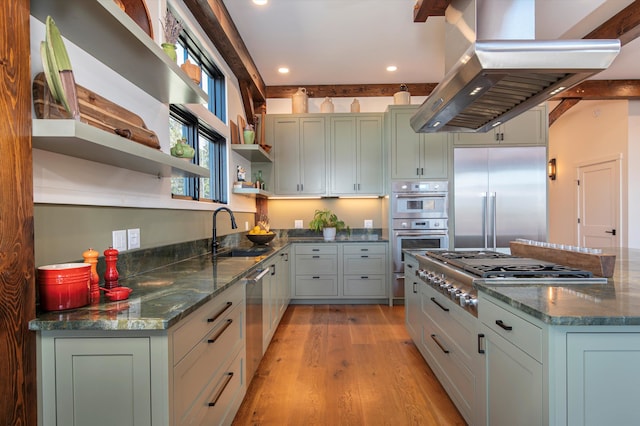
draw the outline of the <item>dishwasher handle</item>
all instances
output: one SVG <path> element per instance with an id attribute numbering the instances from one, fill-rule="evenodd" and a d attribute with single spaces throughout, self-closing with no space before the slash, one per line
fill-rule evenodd
<path id="1" fill-rule="evenodd" d="M 244 278 L 247 281 L 253 282 L 257 282 L 259 281 L 270 272 L 270 268 L 265 268 L 267 269 L 262 269 L 255 272 L 255 273 Z"/>

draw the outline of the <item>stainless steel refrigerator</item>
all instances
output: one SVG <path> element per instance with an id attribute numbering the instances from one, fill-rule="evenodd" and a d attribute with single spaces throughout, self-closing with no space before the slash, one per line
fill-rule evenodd
<path id="1" fill-rule="evenodd" d="M 509 248 L 509 242 L 517 238 L 523 238 L 540 241 L 547 241 L 547 202 L 546 147 L 454 148 L 454 248 L 459 249 L 469 248 L 488 249 Z"/>

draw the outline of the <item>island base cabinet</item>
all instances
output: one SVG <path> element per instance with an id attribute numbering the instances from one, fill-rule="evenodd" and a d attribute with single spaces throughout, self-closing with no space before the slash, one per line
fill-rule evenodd
<path id="1" fill-rule="evenodd" d="M 508 425 L 512 426 L 525 425 L 544 425 L 543 404 L 543 367 L 540 363 L 495 333 L 485 330 L 486 376 L 487 425 Z"/>
<path id="2" fill-rule="evenodd" d="M 44 343 L 55 355 L 49 359 L 42 359 L 43 374 L 55 376 L 43 382 L 43 391 L 54 397 L 48 398 L 39 415 L 41 425 L 85 426 L 142 425 L 151 425 L 151 391 L 150 338 L 60 338 L 52 339 Z"/>
<path id="3" fill-rule="evenodd" d="M 631 425 L 640 423 L 640 416 L 635 408 L 638 403 L 638 391 L 640 387 L 640 371 L 636 366 L 640 357 L 640 333 L 567 333 L 567 391 L 568 425 Z"/>

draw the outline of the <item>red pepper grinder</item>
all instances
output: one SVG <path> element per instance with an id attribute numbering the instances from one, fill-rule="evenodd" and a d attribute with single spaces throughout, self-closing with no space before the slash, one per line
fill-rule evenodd
<path id="1" fill-rule="evenodd" d="M 111 289 L 118 286 L 118 281 L 119 275 L 116 267 L 117 263 L 118 255 L 118 250 L 111 247 L 104 252 L 106 267 L 104 278 L 105 283 L 104 288 Z"/>
<path id="2" fill-rule="evenodd" d="M 90 282 L 90 300 L 92 304 L 98 303 L 100 298 L 99 281 L 99 276 L 97 272 L 97 265 L 99 253 L 91 248 L 81 254 L 84 259 L 84 263 L 88 263 L 91 265 Z"/>

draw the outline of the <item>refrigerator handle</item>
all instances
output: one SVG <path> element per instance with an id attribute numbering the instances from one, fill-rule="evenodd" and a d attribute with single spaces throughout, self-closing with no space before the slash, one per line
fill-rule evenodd
<path id="1" fill-rule="evenodd" d="M 491 194 L 492 200 L 492 221 L 493 221 L 492 225 L 493 229 L 492 228 L 493 238 L 493 247 L 492 247 L 495 251 L 497 248 L 497 212 L 496 208 L 497 206 L 497 193 L 493 193 Z"/>
<path id="2" fill-rule="evenodd" d="M 487 230 L 488 226 L 488 204 L 487 193 L 483 191 L 482 196 L 483 200 L 482 201 L 482 209 L 483 207 L 482 216 L 482 234 L 484 242 L 484 248 L 487 249 L 488 247 L 488 234 Z"/>

